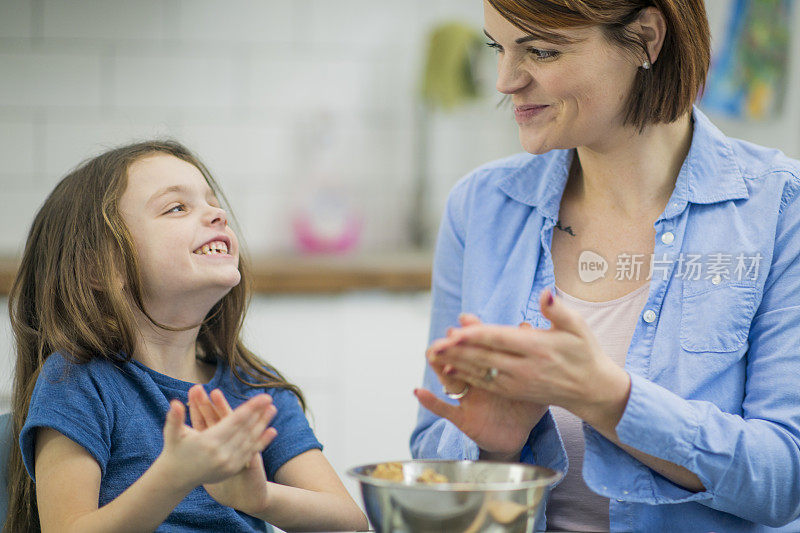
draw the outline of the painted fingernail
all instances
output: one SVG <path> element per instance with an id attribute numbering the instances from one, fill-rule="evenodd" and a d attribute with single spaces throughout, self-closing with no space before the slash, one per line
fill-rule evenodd
<path id="1" fill-rule="evenodd" d="M 446 366 L 444 369 L 444 373 L 449 376 L 451 376 L 455 374 L 456 373 L 456 369 L 455 368 L 450 366 Z"/>
<path id="2" fill-rule="evenodd" d="M 548 291 L 548 295 L 547 304 L 548 306 L 552 306 L 554 302 L 553 294 Z"/>

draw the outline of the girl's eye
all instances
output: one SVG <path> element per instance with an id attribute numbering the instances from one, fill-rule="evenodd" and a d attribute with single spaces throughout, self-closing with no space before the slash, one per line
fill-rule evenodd
<path id="1" fill-rule="evenodd" d="M 495 42 L 488 42 L 484 44 L 489 47 L 489 48 L 494 50 L 497 54 L 503 51 L 502 46 Z"/>
<path id="2" fill-rule="evenodd" d="M 559 52 L 554 50 L 543 50 L 531 47 L 532 48 L 528 48 L 528 52 L 534 55 L 537 60 L 548 60 L 556 58 L 559 54 Z"/>
<path id="3" fill-rule="evenodd" d="M 185 206 L 182 204 L 177 204 L 165 212 L 167 213 L 171 213 L 176 212 L 185 211 Z"/>

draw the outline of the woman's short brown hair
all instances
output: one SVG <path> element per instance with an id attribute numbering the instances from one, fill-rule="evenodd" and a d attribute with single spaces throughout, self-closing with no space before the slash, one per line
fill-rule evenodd
<path id="1" fill-rule="evenodd" d="M 609 41 L 645 60 L 647 49 L 642 37 L 630 30 L 629 24 L 635 21 L 644 8 L 654 7 L 661 11 L 666 21 L 665 39 L 657 60 L 649 70 L 639 68 L 629 99 L 624 123 L 636 126 L 640 130 L 649 124 L 673 122 L 688 112 L 703 89 L 710 65 L 710 31 L 703 0 L 616 0 L 612 2 L 605 0 L 487 0 L 508 21 L 523 31 L 547 38 L 549 29 L 601 25 Z"/>

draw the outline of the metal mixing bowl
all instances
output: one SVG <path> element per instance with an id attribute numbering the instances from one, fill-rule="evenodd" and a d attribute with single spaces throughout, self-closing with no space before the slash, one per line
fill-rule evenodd
<path id="1" fill-rule="evenodd" d="M 516 463 L 503 463 L 487 461 L 416 460 L 412 461 L 395 461 L 402 466 L 403 481 L 391 481 L 370 476 L 379 463 L 359 466 L 349 470 L 347 474 L 359 480 L 366 512 L 377 533 L 476 532 L 532 532 L 536 521 L 542 513 L 547 496 L 552 486 L 563 477 L 562 473 L 547 468 Z M 427 484 L 416 481 L 427 468 L 446 477 L 449 482 Z"/>

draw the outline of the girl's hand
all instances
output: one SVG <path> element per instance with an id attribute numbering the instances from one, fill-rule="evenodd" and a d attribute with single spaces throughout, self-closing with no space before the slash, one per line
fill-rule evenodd
<path id="1" fill-rule="evenodd" d="M 513 461 L 518 460 L 520 451 L 526 442 L 533 428 L 547 410 L 547 406 L 524 400 L 513 399 L 470 385 L 469 392 L 459 400 L 459 405 L 453 405 L 440 399 L 430 391 L 422 389 L 415 390 L 415 395 L 423 406 L 438 416 L 448 419 L 477 444 L 484 453 L 486 458 Z M 451 344 L 455 330 L 449 330 L 447 339 L 442 339 L 433 343 L 426 353 L 430 364 L 446 391 L 456 393 L 461 392 L 468 383 L 452 373 L 454 367 L 446 363 L 437 353 Z M 462 327 L 478 326 L 482 323 L 473 315 L 462 315 L 459 319 Z M 519 327 L 530 327 L 527 323 Z"/>
<path id="2" fill-rule="evenodd" d="M 251 515 L 257 514 L 267 506 L 268 490 L 266 475 L 261 452 L 277 436 L 277 431 L 272 427 L 263 432 L 265 445 L 252 453 L 244 468 L 224 480 L 213 483 L 204 483 L 203 486 L 212 498 L 222 505 L 228 506 Z M 196 385 L 189 390 L 190 417 L 194 428 L 199 431 L 205 431 L 220 424 L 235 413 L 230 407 L 222 392 L 218 389 L 212 390 L 210 399 L 202 385 Z M 270 422 L 277 412 L 275 406 L 270 404 L 265 411 L 266 423 Z"/>
<path id="3" fill-rule="evenodd" d="M 524 329 L 502 326 L 473 325 L 457 330 L 441 347 L 437 362 L 454 368 L 451 376 L 471 385 L 470 395 L 476 389 L 500 395 L 513 400 L 556 405 L 563 407 L 602 431 L 613 431 L 624 411 L 630 389 L 630 379 L 627 373 L 605 354 L 583 318 L 545 290 L 540 297 L 542 313 L 551 323 L 550 330 Z M 485 379 L 490 368 L 498 369 L 497 375 L 491 380 Z"/>
<path id="4" fill-rule="evenodd" d="M 185 423 L 186 412 L 183 404 L 177 400 L 171 401 L 164 428 L 164 447 L 157 461 L 164 465 L 177 486 L 191 489 L 201 484 L 220 482 L 241 472 L 253 459 L 253 455 L 264 449 L 275 436 L 274 430 L 266 429 L 275 412 L 270 396 L 263 394 L 252 398 L 240 406 L 219 423 L 205 430 L 190 428 Z"/>

